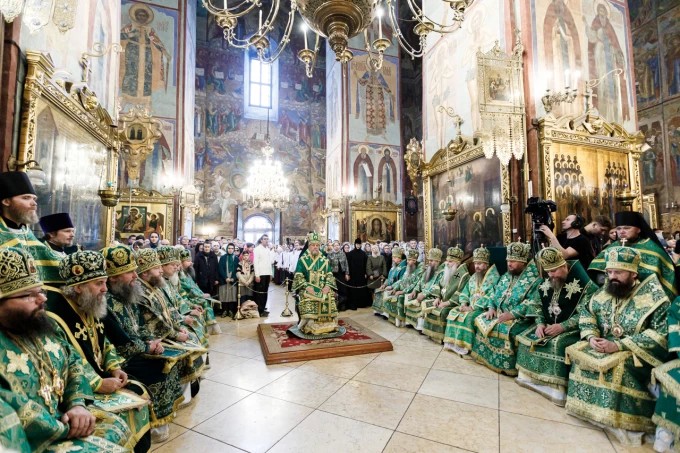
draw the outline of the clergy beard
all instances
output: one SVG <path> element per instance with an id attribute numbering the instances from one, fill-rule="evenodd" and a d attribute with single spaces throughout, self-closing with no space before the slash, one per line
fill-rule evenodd
<path id="1" fill-rule="evenodd" d="M 83 292 L 77 296 L 77 302 L 80 309 L 87 315 L 91 315 L 96 319 L 101 319 L 105 317 L 107 313 L 106 295 L 101 293 L 96 294 L 92 294 L 85 292 Z"/>
<path id="2" fill-rule="evenodd" d="M 512 269 L 508 268 L 508 273 L 513 276 L 520 276 L 524 270 L 524 268 L 520 269 Z"/>
<path id="3" fill-rule="evenodd" d="M 39 218 L 37 212 L 34 210 L 23 210 L 15 206 L 10 205 L 8 208 L 9 216 L 12 220 L 14 220 L 19 224 L 32 225 L 39 222 Z"/>
<path id="4" fill-rule="evenodd" d="M 126 284 L 122 282 L 109 282 L 108 284 L 110 292 L 119 299 L 124 304 L 136 304 L 141 299 L 143 292 L 142 285 L 137 281 L 135 281 L 131 284 Z"/>
<path id="5" fill-rule="evenodd" d="M 314 257 L 318 256 L 319 252 L 317 251 L 311 251 L 310 249 L 310 255 Z"/>
<path id="6" fill-rule="evenodd" d="M 162 288 L 166 286 L 166 284 L 165 279 L 161 276 L 152 276 L 154 275 L 150 276 L 148 281 L 147 283 L 154 288 Z"/>
<path id="7" fill-rule="evenodd" d="M 409 276 L 414 272 L 416 268 L 416 264 L 409 264 L 407 263 L 405 274 L 405 276 Z"/>
<path id="8" fill-rule="evenodd" d="M 611 280 L 607 282 L 606 291 L 613 296 L 619 298 L 623 298 L 627 297 L 631 294 L 635 281 L 633 280 L 627 283 L 624 283 L 617 280 Z"/>
<path id="9" fill-rule="evenodd" d="M 36 338 L 43 336 L 49 336 L 55 333 L 53 325 L 50 321 L 44 309 L 39 308 L 28 314 L 17 312 L 6 313 L 3 318 L 3 325 L 12 327 L 1 327 L 4 331 L 21 337 Z"/>
<path id="10" fill-rule="evenodd" d="M 173 274 L 173 275 L 167 278 L 167 279 L 172 285 L 176 287 L 179 286 L 180 282 L 179 279 L 179 275 L 176 273 Z"/>
<path id="11" fill-rule="evenodd" d="M 424 280 L 426 283 L 429 282 L 434 275 L 436 268 L 436 266 L 434 266 L 428 265 L 427 269 L 425 271 Z"/>
<path id="12" fill-rule="evenodd" d="M 566 279 L 564 278 L 555 276 L 550 279 L 550 283 L 553 290 L 557 291 L 561 289 L 564 285 L 566 283 Z"/>
<path id="13" fill-rule="evenodd" d="M 456 271 L 456 268 L 447 265 L 444 267 L 444 271 L 442 279 L 442 286 L 445 287 L 447 286 L 449 282 L 451 277 L 453 276 Z"/>
<path id="14" fill-rule="evenodd" d="M 193 266 L 189 266 L 188 268 L 184 269 L 184 272 L 190 277 L 194 280 L 195 280 L 196 275 Z"/>

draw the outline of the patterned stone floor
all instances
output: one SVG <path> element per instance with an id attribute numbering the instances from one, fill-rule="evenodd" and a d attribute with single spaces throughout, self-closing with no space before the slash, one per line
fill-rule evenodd
<path id="1" fill-rule="evenodd" d="M 566 414 L 564 410 L 530 391 L 517 386 L 512 379 L 498 375 L 471 361 L 460 358 L 411 329 L 398 329 L 367 309 L 343 312 L 394 343 L 394 351 L 390 352 L 270 366 L 265 365 L 256 336 L 258 322 L 279 322 L 291 319 L 278 317 L 284 306 L 284 291 L 272 286 L 270 296 L 272 316 L 267 319 L 235 321 L 220 318 L 223 334 L 210 339 L 211 368 L 206 374 L 195 402 L 181 412 L 171 426 L 169 441 L 151 446 L 155 452 L 276 452 L 343 452 L 419 452 L 436 453 L 469 451 L 488 452 L 652 452 L 651 445 L 631 449 L 623 447 L 599 429 Z"/>

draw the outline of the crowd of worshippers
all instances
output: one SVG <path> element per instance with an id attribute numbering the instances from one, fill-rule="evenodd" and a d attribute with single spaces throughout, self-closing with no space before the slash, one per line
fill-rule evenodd
<path id="1" fill-rule="evenodd" d="M 213 306 L 220 303 L 202 290 L 186 272 L 191 265 L 191 254 L 183 248 L 166 245 L 134 251 L 126 245 L 115 243 L 98 251 L 73 248 L 74 227 L 68 212 L 38 218 L 36 193 L 25 172 L 7 172 L 0 176 L 0 449 L 20 452 L 63 451 L 96 452 L 149 451 L 152 442 L 161 442 L 169 438 L 169 424 L 200 390 L 200 377 L 209 366 L 208 335 L 221 333 L 213 312 Z M 35 235 L 31 226 L 39 223 L 46 235 L 40 241 Z"/>
<path id="2" fill-rule="evenodd" d="M 533 257 L 530 244 L 514 242 L 503 248 L 477 247 L 469 256 L 459 247 L 449 247 L 445 254 L 438 248 L 430 248 L 424 261 L 419 263 L 419 250 L 392 248 L 391 267 L 386 278 L 374 292 L 372 309 L 397 327 L 410 326 L 463 359 L 472 360 L 496 372 L 515 377 L 518 385 L 533 390 L 574 415 L 610 432 L 624 445 L 640 445 L 643 441 L 654 442 L 655 451 L 669 451 L 673 443 L 680 446 L 680 301 L 673 261 L 642 216 L 636 212 L 620 212 L 615 215 L 617 237 L 589 259 L 588 268 L 565 246 L 551 246 L 540 249 Z"/>

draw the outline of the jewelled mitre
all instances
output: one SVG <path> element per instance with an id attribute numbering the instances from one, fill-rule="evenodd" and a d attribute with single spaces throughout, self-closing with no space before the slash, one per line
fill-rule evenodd
<path id="1" fill-rule="evenodd" d="M 483 246 L 480 246 L 473 251 L 473 262 L 478 262 L 483 263 L 490 264 L 490 253 L 488 249 Z"/>
<path id="2" fill-rule="evenodd" d="M 107 277 L 106 268 L 106 262 L 101 252 L 87 250 L 85 251 L 79 251 L 66 256 L 59 264 L 59 274 L 65 282 L 65 286 L 73 286 L 104 277 Z"/>
<path id="3" fill-rule="evenodd" d="M 156 250 L 157 255 L 161 265 L 163 265 L 180 262 L 179 250 L 172 246 L 166 246 L 159 246 Z"/>
<path id="4" fill-rule="evenodd" d="M 395 256 L 401 258 L 403 257 L 404 253 L 403 249 L 400 247 L 394 247 L 392 250 L 392 256 Z"/>
<path id="5" fill-rule="evenodd" d="M 154 249 L 148 248 L 138 250 L 135 254 L 135 257 L 138 265 L 137 272 L 139 275 L 153 268 L 161 266 L 161 262 L 159 260 L 158 255 Z"/>
<path id="6" fill-rule="evenodd" d="M 551 271 L 560 267 L 566 264 L 566 262 L 561 252 L 553 247 L 548 247 L 539 251 L 537 255 L 537 259 L 539 262 L 541 267 L 546 271 Z"/>
<path id="7" fill-rule="evenodd" d="M 436 248 L 433 248 L 429 250 L 428 255 L 428 260 L 432 260 L 441 261 L 443 253 L 440 249 Z"/>
<path id="8" fill-rule="evenodd" d="M 318 233 L 316 232 L 310 232 L 307 236 L 307 240 L 309 244 L 314 243 L 320 243 L 320 237 Z"/>
<path id="9" fill-rule="evenodd" d="M 460 263 L 462 260 L 464 256 L 464 252 L 460 247 L 457 246 L 448 248 L 446 258 L 447 261 L 452 261 Z"/>
<path id="10" fill-rule="evenodd" d="M 180 261 L 191 260 L 191 254 L 189 250 L 185 249 L 182 249 L 178 252 L 180 252 Z"/>
<path id="11" fill-rule="evenodd" d="M 129 247 L 122 245 L 107 247 L 101 250 L 102 255 L 106 261 L 106 272 L 109 277 L 120 275 L 137 269 L 137 263 L 132 250 Z"/>
<path id="12" fill-rule="evenodd" d="M 507 247 L 507 255 L 506 259 L 509 261 L 516 261 L 526 263 L 529 261 L 529 257 L 531 249 L 530 245 L 525 243 L 519 242 L 511 242 Z"/>
<path id="13" fill-rule="evenodd" d="M 413 250 L 409 249 L 407 253 L 407 260 L 417 260 L 419 255 L 419 253 L 417 250 Z"/>
<path id="14" fill-rule="evenodd" d="M 0 248 L 0 280 L 0 299 L 6 298 L 23 291 L 42 286 L 42 282 L 40 278 L 33 258 L 26 250 L 12 247 L 6 248 Z"/>
<path id="15" fill-rule="evenodd" d="M 617 246 L 615 247 L 610 247 L 606 249 L 605 254 L 606 263 L 605 268 L 607 270 L 611 269 L 627 271 L 637 273 L 639 264 L 641 257 L 639 252 L 631 247 L 621 246 Z"/>

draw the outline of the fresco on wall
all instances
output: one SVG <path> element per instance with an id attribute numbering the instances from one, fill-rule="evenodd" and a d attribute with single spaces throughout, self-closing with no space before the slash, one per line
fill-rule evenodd
<path id="1" fill-rule="evenodd" d="M 72 29 L 62 33 L 51 20 L 46 26 L 35 33 L 31 33 L 19 16 L 15 23 L 20 23 L 21 32 L 17 33 L 20 49 L 25 50 L 41 51 L 49 54 L 56 68 L 67 71 L 75 82 L 80 81 L 82 70 L 80 64 L 80 58 L 83 52 L 91 51 L 94 43 L 99 42 L 107 44 L 117 40 L 120 27 L 120 2 L 99 0 L 95 1 L 79 1 L 77 7 L 77 16 Z M 100 58 L 90 59 L 90 87 L 96 94 L 101 104 L 112 116 L 116 113 L 114 104 L 117 94 L 118 62 L 121 54 L 112 52 Z"/>
<path id="2" fill-rule="evenodd" d="M 666 3 L 666 0 L 629 0 L 628 3 L 631 25 L 634 30 L 654 18 L 656 11 L 656 6 L 657 2 Z"/>
<path id="3" fill-rule="evenodd" d="M 374 72 L 369 69 L 367 60 L 369 56 L 364 52 L 356 51 L 354 57 L 349 64 L 349 140 L 356 141 L 400 145 L 398 94 L 398 59 L 385 56 L 380 72 Z"/>
<path id="4" fill-rule="evenodd" d="M 659 28 L 660 32 L 659 39 L 661 47 L 661 57 L 664 73 L 664 80 L 663 89 L 665 97 L 674 97 L 680 93 L 680 9 L 679 8 L 659 18 Z"/>
<path id="5" fill-rule="evenodd" d="M 391 44 L 385 51 L 385 55 L 398 57 L 399 51 L 399 45 L 396 33 L 392 29 L 390 20 L 384 15 L 382 19 L 382 38 L 390 40 Z M 369 42 L 371 43 L 380 37 L 378 20 L 376 16 L 374 16 L 372 21 L 366 30 Z M 363 32 L 350 39 L 347 46 L 352 49 L 365 50 L 366 46 L 366 39 Z"/>
<path id="6" fill-rule="evenodd" d="M 534 95 L 538 116 L 545 114 L 540 99 L 546 89 L 560 89 L 566 85 L 574 86 L 574 71 L 580 71 L 580 87 L 585 79 L 602 79 L 601 83 L 594 89 L 594 104 L 607 120 L 621 124 L 628 130 L 635 130 L 635 116 L 630 106 L 634 105 L 632 83 L 630 75 L 632 59 L 629 53 L 629 26 L 626 8 L 622 2 L 611 0 L 536 0 L 531 3 L 531 17 L 537 27 L 533 40 L 535 74 Z M 580 103 L 560 105 L 552 111 L 556 115 L 578 112 Z M 618 75 L 615 70 L 623 70 Z"/>
<path id="7" fill-rule="evenodd" d="M 179 23 L 177 10 L 128 1 L 122 1 L 122 27 L 120 33 L 120 43 L 124 50 L 120 62 L 120 94 L 124 111 L 131 105 L 147 105 L 155 116 L 175 118 L 177 106 L 177 57 L 179 53 L 177 44 Z"/>
<path id="8" fill-rule="evenodd" d="M 674 192 L 671 199 L 675 200 L 680 193 L 680 164 L 680 99 L 672 102 L 667 103 L 663 106 L 663 110 L 665 125 L 665 135 L 670 163 L 670 171 L 671 177 L 670 181 L 674 187 Z"/>
<path id="9" fill-rule="evenodd" d="M 638 118 L 639 130 L 643 132 L 646 142 L 650 148 L 644 152 L 641 158 L 641 171 L 643 191 L 646 193 L 655 192 L 661 195 L 665 190 L 667 181 L 666 176 L 666 168 L 667 168 L 663 144 L 663 119 L 661 106 L 638 112 Z"/>
<path id="10" fill-rule="evenodd" d="M 505 41 L 504 6 L 495 1 L 484 0 L 475 2 L 466 14 L 466 18 L 459 30 L 444 36 L 430 48 L 423 61 L 423 134 L 425 157 L 427 161 L 441 148 L 455 136 L 456 131 L 453 123 L 447 115 L 438 111 L 440 106 L 450 107 L 464 119 L 461 130 L 464 135 L 471 136 L 481 129 L 481 118 L 479 112 L 477 96 L 477 64 L 476 53 L 479 48 L 486 52 L 493 47 L 495 41 L 499 39 L 502 49 Z"/>
<path id="11" fill-rule="evenodd" d="M 342 65 L 333 61 L 332 66 L 327 69 L 327 74 L 326 81 L 328 88 L 326 103 L 326 123 L 328 130 L 328 148 L 333 149 L 340 146 L 342 138 L 341 136 L 342 124 L 342 100 L 341 96 L 342 90 Z M 327 52 L 333 53 L 331 49 L 327 47 Z"/>
<path id="12" fill-rule="evenodd" d="M 658 36 L 656 23 L 652 22 L 633 32 L 634 70 L 637 83 L 637 105 L 639 109 L 658 103 L 660 101 L 661 89 L 661 68 L 659 56 L 658 41 Z"/>
<path id="13" fill-rule="evenodd" d="M 401 154 L 397 147 L 392 146 L 358 143 L 350 143 L 350 182 L 355 188 L 357 201 L 379 200 L 383 202 L 402 203 L 401 171 Z"/>
<path id="14" fill-rule="evenodd" d="M 675 8 L 680 5 L 680 0 L 656 0 L 656 9 L 657 15 L 662 14 Z"/>
<path id="15" fill-rule="evenodd" d="M 196 100 L 194 111 L 195 167 L 195 185 L 202 189 L 201 210 L 196 217 L 196 226 L 213 225 L 217 235 L 236 236 L 236 220 L 237 204 L 242 200 L 242 190 L 246 185 L 250 167 L 254 160 L 262 158 L 261 149 L 265 144 L 266 121 L 246 118 L 244 100 L 244 77 L 245 55 L 242 50 L 226 47 L 221 31 L 199 3 L 197 15 L 197 40 L 195 82 Z M 279 160 L 288 178 L 291 191 L 291 205 L 282 214 L 282 236 L 302 236 L 312 229 L 319 229 L 323 223 L 319 213 L 325 204 L 326 155 L 326 114 L 325 103 L 326 89 L 325 58 L 319 58 L 312 80 L 306 77 L 303 66 L 294 54 L 303 45 L 301 37 L 295 37 L 279 59 L 279 100 L 278 119 L 269 123 L 270 144 L 275 150 L 274 159 Z"/>

